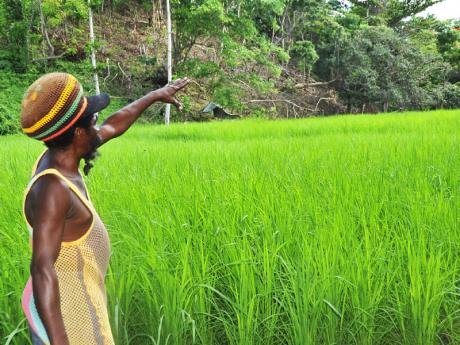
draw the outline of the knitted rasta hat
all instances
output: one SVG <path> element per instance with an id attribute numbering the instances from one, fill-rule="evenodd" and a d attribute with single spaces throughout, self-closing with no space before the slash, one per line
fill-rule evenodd
<path id="1" fill-rule="evenodd" d="M 75 77 L 66 73 L 50 73 L 41 77 L 30 86 L 23 97 L 21 115 L 21 124 L 23 132 L 32 138 L 43 141 L 48 141 L 58 137 L 72 127 L 80 118 L 91 115 L 103 109 L 109 104 L 110 100 L 109 96 L 105 94 L 89 97 L 83 96 L 83 89 L 81 85 Z"/>

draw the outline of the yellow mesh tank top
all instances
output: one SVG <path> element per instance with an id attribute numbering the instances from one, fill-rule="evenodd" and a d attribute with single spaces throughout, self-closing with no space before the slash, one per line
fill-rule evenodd
<path id="1" fill-rule="evenodd" d="M 107 312 L 107 304 L 104 280 L 108 265 L 110 254 L 110 243 L 106 229 L 94 208 L 90 200 L 86 198 L 74 184 L 55 169 L 47 169 L 33 176 L 25 192 L 24 202 L 32 184 L 45 174 L 53 174 L 61 178 L 89 210 L 92 215 L 92 224 L 82 237 L 72 242 L 62 242 L 60 252 L 54 266 L 58 277 L 61 311 L 67 335 L 71 345 L 113 345 L 114 343 Z M 23 292 L 22 306 L 31 329 L 45 344 L 50 344 L 47 334 L 36 308 L 33 296 L 33 282 L 30 277 Z M 33 230 L 25 216 L 31 237 L 33 234 Z"/>

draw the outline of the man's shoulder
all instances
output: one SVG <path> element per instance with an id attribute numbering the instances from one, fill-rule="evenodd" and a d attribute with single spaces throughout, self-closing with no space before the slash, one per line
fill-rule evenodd
<path id="1" fill-rule="evenodd" d="M 39 196 L 40 199 L 45 198 L 56 198 L 60 199 L 68 197 L 69 193 L 69 189 L 65 181 L 56 174 L 49 172 L 45 174 L 41 174 L 33 183 L 30 188 L 29 193 L 35 196 Z"/>

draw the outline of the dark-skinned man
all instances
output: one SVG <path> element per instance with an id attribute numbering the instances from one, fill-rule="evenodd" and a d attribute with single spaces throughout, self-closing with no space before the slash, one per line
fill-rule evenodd
<path id="1" fill-rule="evenodd" d="M 107 312 L 107 304 L 104 280 L 110 256 L 110 244 L 107 232 L 91 202 L 84 182 L 79 170 L 80 161 L 85 160 L 85 175 L 89 172 L 98 147 L 123 134 L 140 116 L 145 109 L 155 102 L 163 102 L 173 104 L 180 110 L 182 106 L 174 94 L 188 85 L 189 80 L 184 78 L 149 93 L 119 110 L 106 119 L 100 127 L 96 126 L 96 114 L 109 104 L 109 96 L 105 94 L 85 98 L 81 85 L 75 77 L 66 73 L 50 73 L 41 77 L 28 88 L 22 101 L 21 122 L 23 132 L 30 137 L 44 142 L 48 148 L 38 159 L 33 169 L 32 177 L 24 196 L 24 213 L 31 238 L 32 248 L 31 275 L 24 290 L 22 304 L 31 331 L 32 343 L 36 345 L 114 345 Z"/>

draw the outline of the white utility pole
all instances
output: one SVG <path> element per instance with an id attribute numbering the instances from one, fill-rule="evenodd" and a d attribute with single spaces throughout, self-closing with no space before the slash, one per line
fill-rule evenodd
<path id="1" fill-rule="evenodd" d="M 167 20 L 167 35 L 168 43 L 167 62 L 167 66 L 168 82 L 169 84 L 172 80 L 172 27 L 171 20 L 170 1 L 166 0 Z M 170 113 L 171 105 L 167 103 L 165 113 L 165 124 L 169 126 L 170 120 Z"/>
<path id="2" fill-rule="evenodd" d="M 95 90 L 97 95 L 101 94 L 100 93 L 99 82 L 96 67 L 96 58 L 94 48 L 94 43 L 95 39 L 93 27 L 93 19 L 91 5 L 91 0 L 88 0 L 89 16 L 89 27 L 90 33 L 91 53 L 91 61 L 93 69 L 93 74 L 95 85 Z"/>

